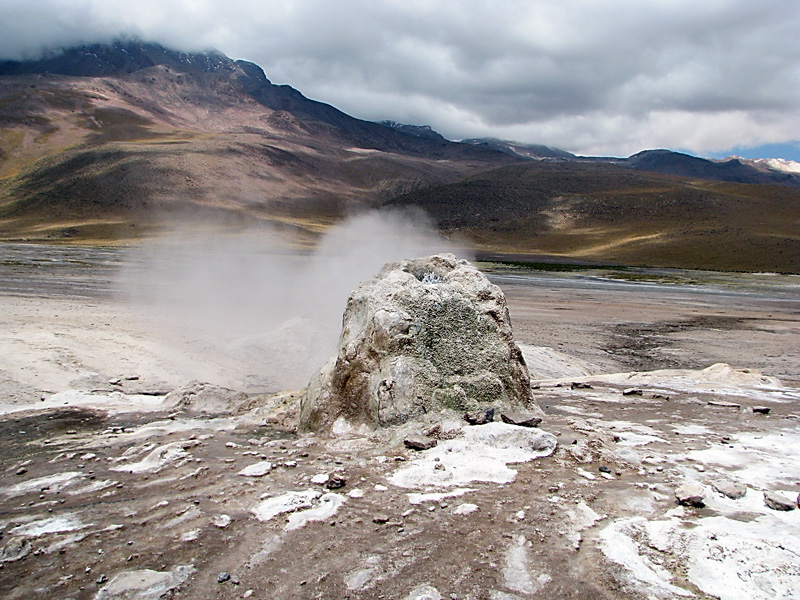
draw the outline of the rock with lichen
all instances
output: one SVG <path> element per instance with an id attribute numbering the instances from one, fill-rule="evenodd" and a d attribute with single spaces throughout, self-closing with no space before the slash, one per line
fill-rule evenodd
<path id="1" fill-rule="evenodd" d="M 496 406 L 514 410 L 538 410 L 532 401 L 529 376 L 521 351 L 514 341 L 504 293 L 471 264 L 450 254 L 442 254 L 387 264 L 374 279 L 357 287 L 352 293 L 347 304 L 337 353 L 310 382 L 301 404 L 300 427 L 305 430 L 326 431 L 365 426 L 372 428 L 400 424 L 425 414 L 448 409 L 462 413 Z"/>

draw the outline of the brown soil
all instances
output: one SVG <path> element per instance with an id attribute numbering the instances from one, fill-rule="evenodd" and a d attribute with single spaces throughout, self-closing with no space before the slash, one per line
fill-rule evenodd
<path id="1" fill-rule="evenodd" d="M 752 413 L 753 398 L 736 399 L 742 409 L 714 408 L 706 402 L 719 394 L 675 392 L 667 396 L 645 388 L 641 396 L 621 396 L 622 386 L 596 382 L 591 389 L 543 386 L 535 394 L 547 417 L 540 427 L 559 436 L 559 448 L 552 456 L 514 467 L 519 473 L 512 484 L 473 483 L 474 491 L 461 497 L 411 505 L 406 490 L 387 484 L 386 476 L 416 456 L 384 434 L 338 441 L 296 436 L 289 421 L 267 421 L 263 416 L 203 418 L 184 413 L 110 414 L 79 409 L 10 414 L 0 420 L 0 548 L 13 537 L 13 528 L 51 517 L 76 518 L 81 528 L 31 537 L 31 550 L 24 558 L 0 565 L 0 595 L 4 598 L 92 598 L 117 574 L 138 569 L 166 570 L 193 564 L 194 573 L 166 596 L 196 600 L 224 598 L 324 598 L 403 599 L 422 583 L 435 587 L 444 598 L 478 600 L 528 598 L 534 593 L 514 579 L 522 567 L 512 556 L 522 556 L 537 598 L 647 598 L 648 590 L 628 584 L 620 567 L 606 560 L 596 541 L 598 531 L 614 518 L 637 514 L 630 498 L 647 495 L 657 511 L 674 507 L 672 492 L 682 479 L 677 470 L 689 450 L 724 446 L 740 431 L 769 433 L 798 425 L 799 402 L 757 401 L 773 408 L 769 416 Z M 505 288 L 517 337 L 522 342 L 551 347 L 596 365 L 600 373 L 659 367 L 703 367 L 722 361 L 790 378 L 800 371 L 796 341 L 800 332 L 798 301 L 739 300 L 728 307 L 725 299 L 682 297 L 673 303 L 648 293 L 574 289 L 506 283 Z M 333 517 L 286 532 L 282 516 L 262 523 L 251 512 L 262 497 L 315 487 L 308 478 L 320 473 L 340 473 L 347 481 L 338 494 L 363 489 L 363 498 L 348 498 Z M 644 469 L 619 456 L 618 421 L 651 426 L 660 439 L 647 448 L 668 457 L 660 469 Z M 123 453 L 181 442 L 189 459 L 167 464 L 157 473 L 137 474 L 113 471 Z M 66 472 L 77 472 L 74 484 L 59 490 L 56 485 L 14 494 L 10 489 L 21 482 Z M 49 298 L 0 295 L 4 303 L 77 306 L 51 290 Z M 603 518 L 579 533 L 569 514 L 582 501 Z M 125 320 L 124 309 L 108 299 L 94 297 L 87 310 Z M 275 468 L 263 478 L 241 477 L 237 471 L 263 459 L 272 462 Z M 704 425 L 714 432 L 709 435 L 677 434 L 676 423 Z M 677 565 L 675 583 L 706 599 Z M 452 511 L 464 501 L 478 505 L 477 512 L 460 516 Z M 570 448 L 588 447 L 590 462 L 579 462 Z M 2 391 L 10 395 L 13 382 L 4 382 Z M 66 313 L 73 322 L 84 318 L 79 313 Z M 231 523 L 213 520 L 227 514 Z M 232 577 L 218 583 L 223 571 Z"/>

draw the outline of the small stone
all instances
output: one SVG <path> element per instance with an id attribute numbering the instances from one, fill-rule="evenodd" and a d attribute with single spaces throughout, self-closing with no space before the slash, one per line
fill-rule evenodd
<path id="1" fill-rule="evenodd" d="M 481 425 L 493 421 L 495 409 L 493 408 L 483 410 L 478 410 L 466 413 L 464 416 L 465 421 L 471 425 Z"/>
<path id="2" fill-rule="evenodd" d="M 536 427 L 542 422 L 542 418 L 530 413 L 511 411 L 503 411 L 501 414 L 501 419 L 504 423 L 525 427 Z"/>
<path id="3" fill-rule="evenodd" d="M 346 484 L 346 480 L 343 476 L 336 474 L 332 474 L 329 478 L 325 485 L 328 489 L 333 490 L 343 488 Z"/>
<path id="4" fill-rule="evenodd" d="M 446 470 L 445 466 L 441 463 L 437 463 L 434 467 L 435 470 L 442 471 Z"/>
<path id="5" fill-rule="evenodd" d="M 622 394 L 625 396 L 642 396 L 643 394 L 643 390 L 636 388 L 630 388 L 623 390 Z"/>
<path id="6" fill-rule="evenodd" d="M 268 461 L 263 461 L 261 462 L 252 464 L 244 468 L 238 472 L 238 475 L 246 477 L 262 477 L 269 473 L 272 468 L 272 463 Z"/>
<path id="7" fill-rule="evenodd" d="M 771 509 L 779 511 L 790 511 L 796 509 L 796 503 L 794 503 L 780 495 L 774 492 L 764 491 L 764 504 Z"/>
<path id="8" fill-rule="evenodd" d="M 377 524 L 384 524 L 388 522 L 389 521 L 389 517 L 387 515 L 383 514 L 378 514 L 373 517 L 372 521 Z"/>
<path id="9" fill-rule="evenodd" d="M 746 486 L 739 483 L 726 480 L 717 480 L 711 482 L 712 488 L 719 493 L 731 499 L 735 500 L 743 498 L 746 494 L 747 490 Z"/>
<path id="10" fill-rule="evenodd" d="M 592 386 L 587 383 L 581 382 L 572 382 L 571 385 L 571 389 L 593 389 Z"/>
<path id="11" fill-rule="evenodd" d="M 428 450 L 434 447 L 439 443 L 436 439 L 423 436 L 411 436 L 403 440 L 404 444 L 407 448 L 418 451 Z"/>
<path id="12" fill-rule="evenodd" d="M 453 510 L 453 515 L 463 515 L 470 514 L 479 510 L 479 508 L 477 505 L 470 503 L 461 504 Z"/>
<path id="13" fill-rule="evenodd" d="M 752 407 L 752 412 L 757 414 L 761 414 L 765 415 L 769 413 L 771 409 L 770 407 L 762 406 L 756 406 Z"/>
<path id="14" fill-rule="evenodd" d="M 18 469 L 15 474 L 19 476 L 26 474 L 28 472 L 27 468 L 23 467 L 22 467 Z"/>
<path id="15" fill-rule="evenodd" d="M 220 572 L 217 578 L 217 582 L 220 583 L 224 583 L 230 580 L 231 576 L 229 572 Z"/>
<path id="16" fill-rule="evenodd" d="M 31 552 L 32 548 L 31 542 L 22 537 L 11 537 L 0 552 L 0 563 L 13 562 L 21 559 L 28 555 Z"/>
<path id="17" fill-rule="evenodd" d="M 327 483 L 329 479 L 329 474 L 325 473 L 321 473 L 311 477 L 310 482 L 319 485 L 323 485 Z"/>
<path id="18" fill-rule="evenodd" d="M 108 580 L 107 576 L 104 574 L 103 574 L 96 580 L 96 584 L 100 585 L 107 582 Z"/>
<path id="19" fill-rule="evenodd" d="M 606 473 L 610 474 L 611 473 L 611 469 L 607 466 L 606 465 L 602 465 L 597 469 L 602 473 Z"/>
<path id="20" fill-rule="evenodd" d="M 230 524 L 232 520 L 230 516 L 226 514 L 220 514 L 212 516 L 212 521 L 213 525 L 219 528 L 224 529 Z"/>
<path id="21" fill-rule="evenodd" d="M 742 406 L 740 404 L 726 401 L 720 401 L 710 400 L 707 404 L 711 406 L 719 407 L 724 408 L 729 408 L 738 409 Z"/>
<path id="22" fill-rule="evenodd" d="M 674 491 L 676 498 L 680 504 L 697 507 L 703 507 L 705 490 L 703 486 L 696 482 L 689 482 L 682 485 Z"/>

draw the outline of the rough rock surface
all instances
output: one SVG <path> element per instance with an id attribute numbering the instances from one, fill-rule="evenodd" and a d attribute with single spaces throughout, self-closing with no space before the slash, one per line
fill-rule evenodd
<path id="1" fill-rule="evenodd" d="M 103 588 L 95 596 L 95 600 L 155 600 L 163 596 L 170 590 L 178 586 L 185 581 L 194 570 L 192 566 L 179 566 L 171 571 L 156 571 L 148 569 L 122 572 L 117 575 Z"/>
<path id="2" fill-rule="evenodd" d="M 713 489 L 719 493 L 731 499 L 735 500 L 743 498 L 747 492 L 747 487 L 740 483 L 727 480 L 716 480 L 711 482 Z"/>
<path id="3" fill-rule="evenodd" d="M 404 440 L 404 445 L 410 449 L 420 451 L 427 450 L 436 446 L 438 442 L 438 440 L 424 436 L 410 436 Z"/>
<path id="4" fill-rule="evenodd" d="M 779 511 L 790 511 L 796 509 L 796 502 L 791 501 L 777 493 L 769 491 L 765 491 L 763 495 L 765 505 L 771 509 Z"/>
<path id="5" fill-rule="evenodd" d="M 696 482 L 689 482 L 682 485 L 674 491 L 676 498 L 680 504 L 698 507 L 704 507 L 705 488 L 700 484 Z"/>
<path id="6" fill-rule="evenodd" d="M 328 431 L 342 425 L 375 427 L 396 425 L 427 413 L 447 409 L 466 412 L 495 406 L 518 410 L 537 410 L 531 399 L 529 375 L 521 352 L 514 340 L 504 294 L 470 263 L 448 253 L 387 264 L 374 279 L 356 288 L 348 300 L 337 353 L 310 382 L 301 406 L 300 424 L 304 430 Z"/>
<path id="7" fill-rule="evenodd" d="M 501 420 L 506 423 L 519 426 L 528 427 L 535 427 L 542 422 L 542 418 L 531 413 L 514 411 L 503 411 L 501 414 Z"/>
<path id="8" fill-rule="evenodd" d="M 246 394 L 208 383 L 194 381 L 169 393 L 165 399 L 165 404 L 174 405 L 176 409 L 185 410 L 193 413 L 216 414 L 229 414 L 237 409 L 246 402 L 248 398 Z"/>

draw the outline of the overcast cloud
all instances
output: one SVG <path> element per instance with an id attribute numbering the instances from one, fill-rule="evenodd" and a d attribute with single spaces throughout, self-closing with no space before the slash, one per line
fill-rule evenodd
<path id="1" fill-rule="evenodd" d="M 0 58 L 35 56 L 41 49 L 102 40 L 125 34 L 187 50 L 218 49 L 230 56 L 259 63 L 274 83 L 288 83 L 313 99 L 323 100 L 359 118 L 428 124 L 451 139 L 490 136 L 551 145 L 582 154 L 627 155 L 645 148 L 667 147 L 705 154 L 734 148 L 798 142 L 800 133 L 800 3 L 795 0 L 603 0 L 461 0 L 222 0 L 0 0 Z"/>

